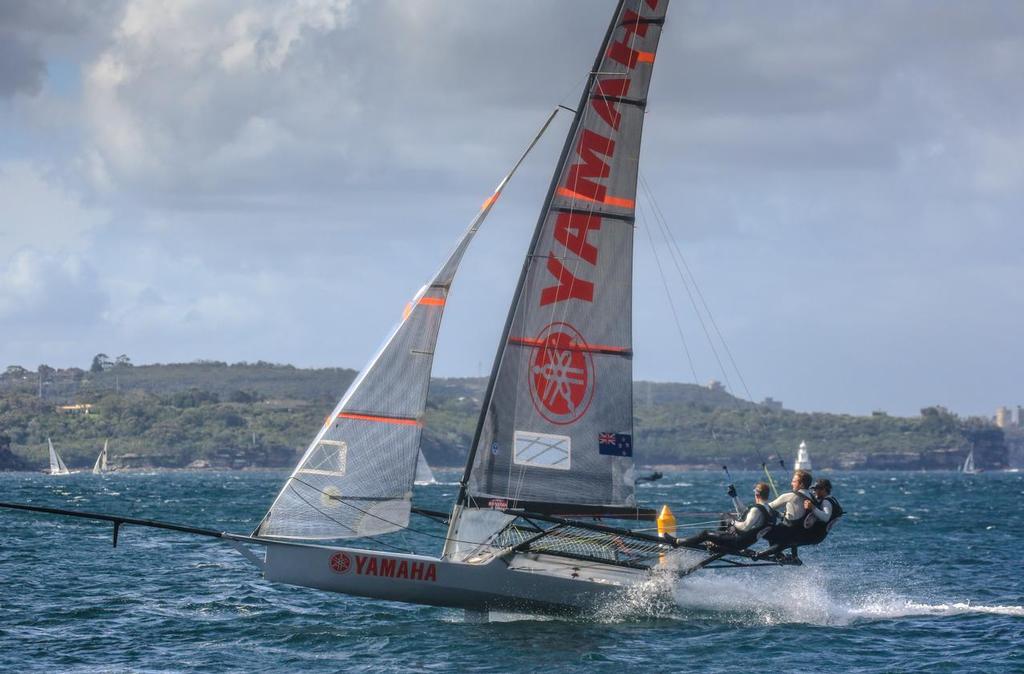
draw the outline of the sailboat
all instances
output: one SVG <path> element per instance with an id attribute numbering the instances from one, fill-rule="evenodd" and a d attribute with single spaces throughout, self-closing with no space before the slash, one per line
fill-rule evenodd
<path id="1" fill-rule="evenodd" d="M 799 445 L 796 459 L 794 463 L 794 470 L 804 470 L 809 471 L 813 470 L 806 443 L 805 441 L 801 441 L 800 445 Z"/>
<path id="2" fill-rule="evenodd" d="M 436 478 L 423 453 L 421 448 L 418 455 L 414 480 L 414 484 L 422 486 L 437 484 Z"/>
<path id="3" fill-rule="evenodd" d="M 103 447 L 94 464 L 92 471 L 93 474 L 102 474 L 108 472 L 107 464 L 108 460 L 108 444 L 109 440 L 105 440 Z"/>
<path id="4" fill-rule="evenodd" d="M 525 152 L 487 200 L 436 275 L 415 294 L 398 326 L 330 413 L 252 534 L 242 535 L 156 521 L 8 503 L 0 506 L 109 521 L 114 524 L 114 545 L 123 524 L 170 529 L 227 540 L 271 581 L 366 597 L 464 609 L 470 617 L 492 610 L 555 612 L 590 610 L 663 572 L 683 576 L 701 569 L 775 565 L 783 561 L 757 562 L 752 553 L 691 546 L 673 536 L 672 519 L 636 503 L 633 457 L 632 345 L 632 253 L 641 133 L 653 67 L 669 0 L 620 0 L 591 68 L 533 232 L 500 339 L 455 502 L 447 512 L 428 511 L 413 503 L 427 390 L 440 320 L 460 261 L 473 236 L 524 159 Z M 432 554 L 390 551 L 384 535 L 405 530 L 435 538 L 440 549 Z M 635 529 L 658 519 L 661 536 Z M 266 548 L 262 558 L 251 550 L 252 543 Z M 427 525 L 447 527 L 431 534 Z"/>
<path id="5" fill-rule="evenodd" d="M 54 447 L 51 439 L 47 437 L 49 453 L 49 475 L 67 475 L 71 473 L 61 457 Z"/>
<path id="6" fill-rule="evenodd" d="M 960 473 L 974 475 L 983 472 L 975 467 L 974 450 L 972 447 L 965 459 L 963 464 L 960 469 Z"/>

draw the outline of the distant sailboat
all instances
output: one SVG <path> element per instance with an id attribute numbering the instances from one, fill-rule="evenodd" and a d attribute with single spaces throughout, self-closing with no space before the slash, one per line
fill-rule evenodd
<path id="1" fill-rule="evenodd" d="M 108 458 L 108 440 L 105 440 L 104 445 L 93 467 L 92 472 L 94 474 L 100 474 L 108 472 L 107 464 Z"/>
<path id="2" fill-rule="evenodd" d="M 974 452 L 973 447 L 969 452 L 960 470 L 961 473 L 966 474 L 978 474 L 983 471 L 975 467 Z"/>
<path id="3" fill-rule="evenodd" d="M 415 475 L 414 484 L 423 486 L 437 484 L 437 481 L 421 449 L 420 450 L 418 456 Z"/>
<path id="4" fill-rule="evenodd" d="M 812 470 L 812 466 L 805 440 L 799 444 L 797 457 L 794 463 L 794 470 L 803 470 L 810 471 Z"/>
<path id="5" fill-rule="evenodd" d="M 49 459 L 50 463 L 49 472 L 50 475 L 68 475 L 70 472 L 65 463 L 55 449 L 51 439 L 48 436 L 47 440 L 49 449 Z"/>

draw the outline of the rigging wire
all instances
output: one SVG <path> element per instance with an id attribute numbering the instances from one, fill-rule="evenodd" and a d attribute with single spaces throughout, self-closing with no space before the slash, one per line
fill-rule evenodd
<path id="1" fill-rule="evenodd" d="M 651 228 L 647 226 L 645 213 L 642 209 L 638 209 L 639 220 L 643 223 L 662 282 L 673 318 L 688 361 L 696 384 L 698 377 L 695 365 L 681 326 L 675 302 L 666 276 L 651 233 Z M 713 415 L 708 422 L 708 431 L 719 452 L 724 452 L 724 448 L 719 439 L 714 424 Z"/>
<path id="2" fill-rule="evenodd" d="M 742 416 L 744 428 L 754 441 L 754 449 L 761 460 L 761 464 L 772 491 L 778 496 L 778 491 L 768 466 L 768 460 L 760 447 L 757 436 L 766 432 L 761 418 L 765 412 L 756 404 L 739 367 L 724 337 L 685 257 L 644 175 L 640 173 L 639 182 L 644 194 L 649 201 L 661 234 L 668 248 L 670 256 L 717 363 L 727 386 L 735 391 L 726 368 L 715 344 L 715 338 L 708 329 L 709 323 L 740 382 L 747 400 L 757 407 L 754 417 L 759 433 L 755 433 L 748 425 L 746 415 Z M 663 282 L 667 285 L 663 270 L 659 262 L 659 271 L 662 275 Z M 785 464 L 779 456 L 779 463 L 785 470 Z M 707 321 L 703 318 L 706 312 Z"/>

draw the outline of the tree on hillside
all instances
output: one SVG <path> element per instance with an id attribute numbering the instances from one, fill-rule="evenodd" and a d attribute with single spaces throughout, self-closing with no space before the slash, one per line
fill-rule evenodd
<path id="1" fill-rule="evenodd" d="M 90 372 L 95 373 L 100 373 L 110 368 L 113 364 L 109 357 L 103 353 L 98 353 L 93 359 L 90 368 Z"/>
<path id="2" fill-rule="evenodd" d="M 129 357 L 125 354 L 120 354 L 116 359 L 114 365 L 119 368 L 123 367 L 127 368 L 133 366 Z"/>
<path id="3" fill-rule="evenodd" d="M 51 380 L 56 371 L 55 369 L 49 366 L 44 364 L 40 364 L 37 368 L 37 374 L 41 377 L 43 381 L 47 381 Z"/>

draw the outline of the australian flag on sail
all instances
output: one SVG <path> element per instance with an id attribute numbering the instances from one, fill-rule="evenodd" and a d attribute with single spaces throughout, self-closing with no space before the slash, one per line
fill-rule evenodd
<path id="1" fill-rule="evenodd" d="M 608 432 L 601 432 L 599 435 L 599 451 L 601 455 L 617 456 L 622 457 L 632 457 L 632 438 L 631 434 L 627 434 Z"/>

